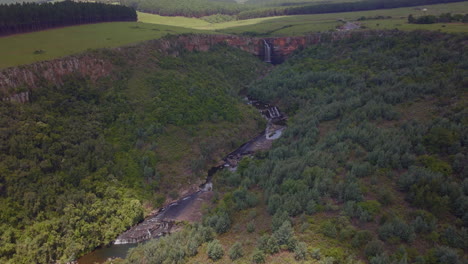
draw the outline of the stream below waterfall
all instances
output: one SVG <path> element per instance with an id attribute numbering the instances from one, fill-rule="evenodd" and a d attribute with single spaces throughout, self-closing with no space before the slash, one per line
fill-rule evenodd
<path id="1" fill-rule="evenodd" d="M 158 212 L 149 216 L 141 222 L 120 235 L 113 244 L 107 247 L 99 248 L 84 256 L 78 259 L 76 263 L 85 264 L 102 263 L 109 259 L 118 258 L 125 258 L 129 250 L 150 239 L 157 238 L 166 234 L 170 233 L 173 223 L 178 216 L 188 210 L 205 194 L 212 191 L 212 187 L 211 178 L 218 170 L 226 168 L 234 171 L 242 157 L 249 155 L 261 150 L 266 150 L 270 148 L 272 141 L 279 138 L 285 128 L 285 123 L 286 117 L 276 106 L 272 106 L 253 99 L 248 98 L 248 103 L 257 108 L 262 115 L 268 120 L 267 126 L 264 132 L 245 143 L 237 149 L 226 156 L 223 160 L 223 164 L 219 166 L 211 168 L 208 172 L 206 182 L 200 186 L 199 190 L 184 197 L 158 210 Z"/>

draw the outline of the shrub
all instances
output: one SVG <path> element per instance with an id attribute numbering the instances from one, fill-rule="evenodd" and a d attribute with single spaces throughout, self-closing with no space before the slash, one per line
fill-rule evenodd
<path id="1" fill-rule="evenodd" d="M 231 260 L 235 260 L 243 256 L 243 251 L 241 243 L 237 242 L 230 248 L 229 252 L 229 256 Z"/>
<path id="2" fill-rule="evenodd" d="M 224 250 L 222 246 L 219 241 L 220 240 L 212 240 L 214 241 L 209 242 L 207 248 L 207 253 L 209 258 L 215 261 L 220 259 L 222 258 L 224 254 Z"/>
<path id="3" fill-rule="evenodd" d="M 460 262 L 459 257 L 456 251 L 450 248 L 446 247 L 439 247 L 435 250 L 434 255 L 439 263 L 448 264 L 459 264 Z"/>
<path id="4" fill-rule="evenodd" d="M 433 231 L 435 229 L 436 225 L 436 218 L 431 214 L 423 211 L 419 211 L 420 213 L 415 218 L 411 224 L 413 228 L 416 233 L 429 233 Z"/>
<path id="5" fill-rule="evenodd" d="M 310 202 L 309 200 L 306 206 L 306 213 L 309 215 L 311 215 L 317 212 L 317 204 L 314 200 L 310 200 Z"/>
<path id="6" fill-rule="evenodd" d="M 191 237 L 187 245 L 187 255 L 191 256 L 195 256 L 198 252 L 198 247 L 201 245 L 196 237 Z"/>
<path id="7" fill-rule="evenodd" d="M 363 246 L 369 241 L 370 241 L 372 237 L 372 233 L 370 231 L 366 230 L 359 230 L 354 236 L 351 242 L 351 245 L 356 248 L 359 248 Z"/>
<path id="8" fill-rule="evenodd" d="M 388 190 L 384 188 L 384 189 L 379 191 L 378 194 L 378 200 L 382 205 L 387 206 L 392 204 L 395 198 L 391 191 Z"/>
<path id="9" fill-rule="evenodd" d="M 266 252 L 268 247 L 268 242 L 270 238 L 270 236 L 268 235 L 264 235 L 262 236 L 258 239 L 257 244 L 259 249 Z"/>
<path id="10" fill-rule="evenodd" d="M 265 263 L 265 254 L 260 250 L 256 249 L 253 253 L 252 257 L 252 261 L 255 263 L 259 264 L 261 263 Z"/>
<path id="11" fill-rule="evenodd" d="M 247 230 L 250 234 L 251 233 L 255 231 L 255 225 L 253 221 L 250 221 L 247 225 Z"/>
<path id="12" fill-rule="evenodd" d="M 265 246 L 264 251 L 269 254 L 273 254 L 278 253 L 280 249 L 278 241 L 274 236 L 271 236 L 267 241 Z"/>
<path id="13" fill-rule="evenodd" d="M 288 221 L 289 223 L 290 219 L 288 213 L 284 211 L 277 211 L 273 217 L 272 220 L 272 230 L 275 231 L 281 227 L 285 221 Z"/>
<path id="14" fill-rule="evenodd" d="M 204 223 L 209 226 L 213 228 L 219 234 L 227 232 L 230 227 L 231 223 L 231 220 L 229 216 L 226 212 L 222 211 L 219 212 L 211 216 L 209 216 L 205 219 Z"/>
<path id="15" fill-rule="evenodd" d="M 293 230 L 289 221 L 285 221 L 278 230 L 273 233 L 273 235 L 277 240 L 279 245 L 288 245 L 290 241 L 293 237 Z"/>
<path id="16" fill-rule="evenodd" d="M 206 242 L 211 241 L 214 237 L 215 233 L 213 229 L 210 227 L 200 227 L 200 231 L 199 231 L 201 236 L 202 242 Z"/>
<path id="17" fill-rule="evenodd" d="M 338 231 L 335 224 L 331 221 L 325 221 L 327 222 L 323 223 L 322 228 L 321 228 L 324 235 L 332 238 L 336 238 L 338 235 Z"/>
<path id="18" fill-rule="evenodd" d="M 385 254 L 380 254 L 376 256 L 370 258 L 370 264 L 389 264 L 391 263 L 388 256 Z"/>
<path id="19" fill-rule="evenodd" d="M 294 252 L 296 261 L 297 260 L 305 260 L 307 257 L 307 244 L 303 242 L 299 242 L 295 248 Z"/>
<path id="20" fill-rule="evenodd" d="M 369 242 L 368 242 L 364 250 L 365 254 L 368 258 L 376 256 L 382 254 L 384 251 L 384 245 L 382 241 L 378 240 L 373 240 Z"/>
<path id="21" fill-rule="evenodd" d="M 318 248 L 313 248 L 311 254 L 312 258 L 317 259 L 315 260 L 320 260 L 321 258 L 321 250 Z"/>
<path id="22" fill-rule="evenodd" d="M 400 219 L 396 218 L 395 219 L 385 222 L 378 230 L 380 240 L 381 239 L 385 241 L 397 238 L 402 240 L 406 242 L 411 242 L 413 241 L 415 236 L 414 233 L 413 227 L 407 224 Z"/>

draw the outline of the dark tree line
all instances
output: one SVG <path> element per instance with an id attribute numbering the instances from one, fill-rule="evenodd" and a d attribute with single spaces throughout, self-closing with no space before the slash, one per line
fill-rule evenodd
<path id="1" fill-rule="evenodd" d="M 408 17 L 408 23 L 417 24 L 424 24 L 443 23 L 460 22 L 464 23 L 468 23 L 468 14 L 462 15 L 464 14 L 456 14 L 452 15 L 451 13 L 444 13 L 439 16 L 429 15 L 422 16 L 415 18 L 411 13 Z"/>
<path id="2" fill-rule="evenodd" d="M 111 5 L 99 3 L 78 3 L 69 1 L 54 3 L 45 3 L 41 4 L 35 3 L 28 3 L 4 5 L 0 5 L 0 35 L 4 35 L 27 32 L 62 26 L 66 26 L 92 23 L 116 21 L 136 21 L 137 17 L 136 11 L 133 8 L 119 5 Z"/>
<path id="3" fill-rule="evenodd" d="M 156 1 L 152 0 L 123 0 L 120 2 L 124 5 L 133 7 L 138 10 L 144 12 L 158 14 L 164 16 L 174 16 L 197 17 L 201 17 L 219 14 L 230 15 L 235 15 L 244 10 L 249 10 L 247 6 L 238 4 L 233 1 L 221 1 L 199 0 L 179 0 L 175 1 L 171 0 L 160 0 Z"/>
<path id="4" fill-rule="evenodd" d="M 402 7 L 436 4 L 443 3 L 459 2 L 462 0 L 412 0 L 414 1 L 398 0 L 391 1 L 383 0 L 363 0 L 365 1 L 340 3 L 318 4 L 313 4 L 300 6 L 284 7 L 278 7 L 250 10 L 239 13 L 238 18 L 241 19 L 246 19 L 260 17 L 288 15 L 311 14 L 347 12 L 361 11 L 381 9 L 388 9 Z"/>

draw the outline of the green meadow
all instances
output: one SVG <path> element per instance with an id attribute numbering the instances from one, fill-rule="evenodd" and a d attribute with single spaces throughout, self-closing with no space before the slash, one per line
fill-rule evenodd
<path id="1" fill-rule="evenodd" d="M 334 30 L 346 21 L 355 21 L 362 17 L 370 18 L 378 16 L 391 17 L 386 19 L 367 19 L 360 22 L 363 27 L 371 29 L 432 30 L 447 32 L 468 32 L 468 24 L 452 23 L 423 25 L 406 23 L 409 14 L 416 16 L 425 15 L 438 15 L 442 13 L 468 13 L 468 1 L 456 3 L 424 6 L 428 11 L 424 12 L 415 7 L 353 12 L 271 17 L 232 21 L 213 24 L 198 18 L 176 17 L 165 17 L 157 15 L 142 13 L 138 12 L 139 22 L 120 22 L 93 24 L 61 28 L 4 37 L 0 37 L 0 68 L 4 68 L 57 58 L 93 49 L 122 46 L 147 40 L 160 38 L 168 34 L 199 33 L 241 34 L 264 37 L 304 35 L 310 33 Z"/>
<path id="2" fill-rule="evenodd" d="M 177 34 L 202 31 L 186 28 L 136 22 L 114 22 L 112 23 L 103 23 L 74 26 L 16 35 L 0 37 L 0 68 L 3 68 L 31 63 L 39 61 L 48 60 L 82 52 L 91 49 L 114 47 L 126 45 L 152 39 L 160 38 L 169 34 Z"/>
<path id="3" fill-rule="evenodd" d="M 468 1 L 456 3 L 423 6 L 427 9 L 426 13 L 415 7 L 376 10 L 355 12 L 350 12 L 306 15 L 284 16 L 261 18 L 233 21 L 222 23 L 211 24 L 201 19 L 181 17 L 165 17 L 151 14 L 139 13 L 139 21 L 146 23 L 152 23 L 183 27 L 202 30 L 212 30 L 220 33 L 233 34 L 248 34 L 262 36 L 291 36 L 323 31 L 333 30 L 343 24 L 340 20 L 351 21 L 355 21 L 362 17 L 374 17 L 378 16 L 391 17 L 390 19 L 367 20 L 360 22 L 364 27 L 375 29 L 386 29 L 415 30 L 419 29 L 434 30 L 440 30 L 446 32 L 468 32 L 468 25 L 460 23 L 436 24 L 429 25 L 407 24 L 407 18 L 409 14 L 420 16 L 425 14 L 430 15 L 438 15 L 442 13 L 468 13 Z"/>

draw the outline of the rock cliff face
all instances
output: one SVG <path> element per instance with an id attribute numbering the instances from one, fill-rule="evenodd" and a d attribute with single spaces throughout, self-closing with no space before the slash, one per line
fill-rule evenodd
<path id="1" fill-rule="evenodd" d="M 305 48 L 305 47 L 323 42 L 331 42 L 349 38 L 353 35 L 366 36 L 376 34 L 372 32 L 361 33 L 343 32 L 336 32 L 332 33 L 320 33 L 304 36 L 288 37 L 266 38 L 258 38 L 237 36 L 219 35 L 188 35 L 178 36 L 174 38 L 159 41 L 162 49 L 167 51 L 176 48 L 183 48 L 190 51 L 208 51 L 212 45 L 223 44 L 237 48 L 259 57 L 262 59 L 265 57 L 265 53 L 264 40 L 270 45 L 272 54 L 272 64 L 278 64 L 282 62 L 296 50 Z"/>
<path id="2" fill-rule="evenodd" d="M 370 36 L 381 35 L 383 32 L 336 32 L 332 33 L 319 33 L 305 36 L 289 37 L 267 38 L 259 38 L 225 35 L 185 35 L 175 36 L 163 39 L 150 41 L 142 45 L 165 54 L 177 55 L 183 49 L 191 51 L 208 51 L 213 45 L 222 44 L 238 48 L 259 57 L 261 59 L 265 58 L 265 41 L 269 44 L 271 52 L 270 57 L 273 64 L 281 63 L 296 50 L 312 45 L 323 42 L 332 42 L 355 36 L 360 38 Z M 63 83 L 64 77 L 68 75 L 75 74 L 89 78 L 92 82 L 102 77 L 110 75 L 116 67 L 107 59 L 86 54 L 84 55 L 74 56 L 17 67 L 0 70 L 0 93 L 3 100 L 14 101 L 23 103 L 29 101 L 29 92 L 44 83 L 50 83 L 59 84 Z M 127 48 L 117 48 L 113 50 L 119 52 L 135 52 L 135 47 L 131 51 Z"/>
<path id="3" fill-rule="evenodd" d="M 73 74 L 84 76 L 94 81 L 101 77 L 108 75 L 112 69 L 112 64 L 108 61 L 86 55 L 82 56 L 72 56 L 61 59 L 36 63 L 24 66 L 10 68 L 0 71 L 0 92 L 4 95 L 8 95 L 2 99 L 5 100 L 14 101 L 23 103 L 29 100 L 29 91 L 45 83 L 61 84 L 66 76 Z"/>

